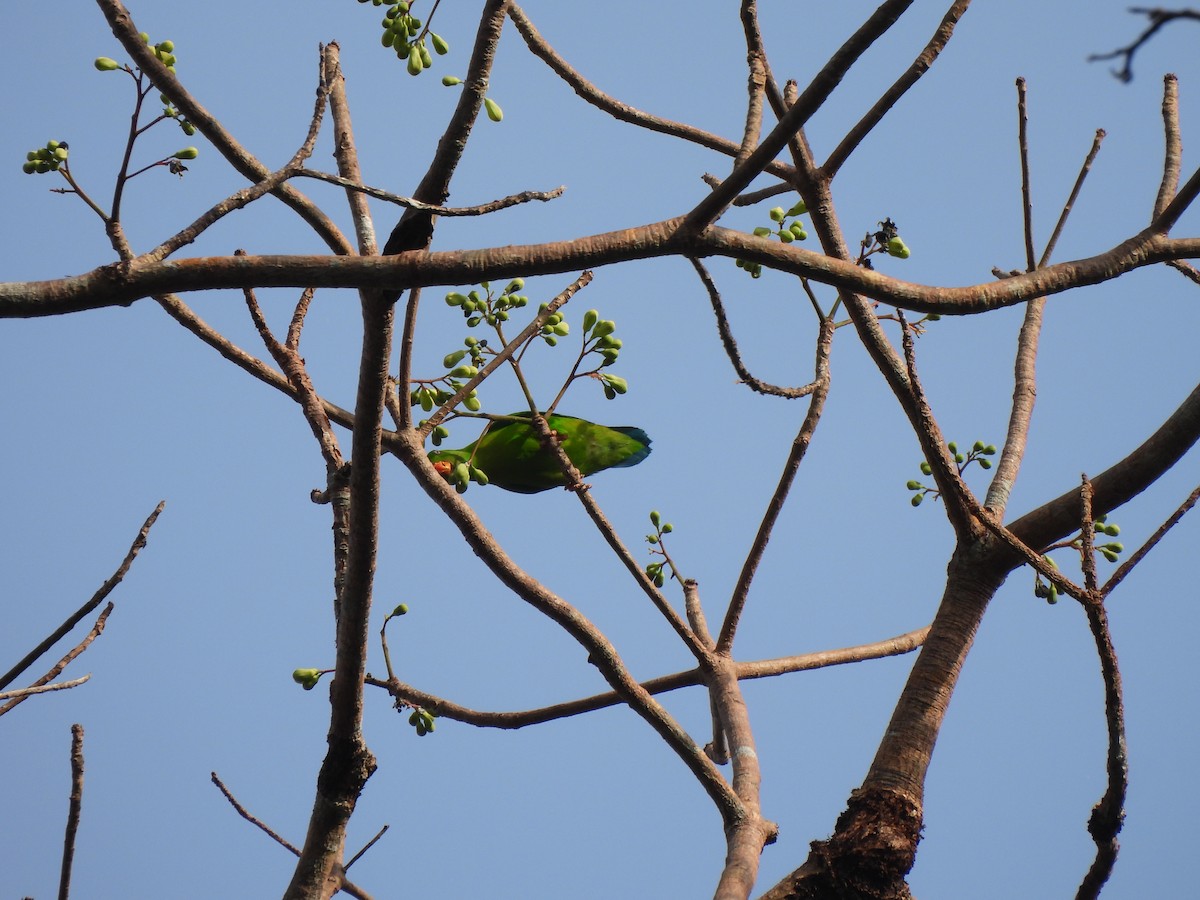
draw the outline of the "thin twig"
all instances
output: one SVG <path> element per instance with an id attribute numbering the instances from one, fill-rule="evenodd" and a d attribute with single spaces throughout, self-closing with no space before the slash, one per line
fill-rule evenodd
<path id="1" fill-rule="evenodd" d="M 210 780 L 222 793 L 238 814 L 245 820 L 258 828 L 274 841 L 296 856 L 300 856 L 300 850 L 293 845 L 252 814 L 243 806 L 239 802 L 215 772 L 210 772 Z"/>
<path id="2" fill-rule="evenodd" d="M 807 411 L 790 449 L 775 489 L 765 511 L 732 593 L 717 643 L 717 652 L 730 653 L 737 626 L 749 596 L 750 587 L 778 519 L 821 417 L 831 384 L 829 361 L 834 327 L 831 319 L 824 319 L 821 323 L 815 350 L 815 389 Z"/>
<path id="3" fill-rule="evenodd" d="M 436 712 L 438 716 L 480 727 L 516 729 L 624 704 L 626 700 L 614 691 L 526 711 L 500 712 L 474 710 L 396 680 L 385 681 L 368 676 L 365 683 L 386 690 L 399 701 Z M 737 675 L 740 680 L 778 677 L 787 674 L 907 654 L 920 647 L 928 633 L 927 626 L 885 640 L 856 646 L 764 660 L 736 662 Z M 654 695 L 704 684 L 701 668 L 697 667 L 643 682 L 641 686 L 647 693 Z"/>
<path id="4" fill-rule="evenodd" d="M 148 533 L 165 506 L 165 501 L 161 501 L 145 521 L 140 529 L 124 559 L 110 578 L 105 581 L 92 597 L 50 635 L 0 678 L 0 689 L 8 686 L 46 652 L 98 606 L 124 578 L 141 549 L 146 545 Z"/>
<path id="5" fill-rule="evenodd" d="M 89 633 L 73 648 L 64 655 L 48 672 L 35 682 L 33 686 L 37 687 L 49 684 L 65 669 L 67 665 L 85 651 L 103 631 L 107 620 L 114 608 L 114 604 L 110 601 L 101 612 Z M 33 693 L 25 691 L 22 696 L 16 697 L 0 708 L 0 716 L 4 715 L 23 702 Z"/>
<path id="6" fill-rule="evenodd" d="M 1159 8 L 1141 8 L 1136 7 L 1128 9 L 1130 13 L 1144 15 L 1149 19 L 1150 24 L 1136 40 L 1130 44 L 1107 53 L 1089 55 L 1086 61 L 1093 62 L 1119 58 L 1123 60 L 1121 69 L 1112 70 L 1112 74 L 1120 80 L 1127 83 L 1133 80 L 1132 62 L 1137 51 L 1165 25 L 1174 20 L 1200 20 L 1200 12 L 1189 10 L 1171 11 Z"/>
<path id="7" fill-rule="evenodd" d="M 715 316 L 719 335 L 725 352 L 741 381 L 757 393 L 794 399 L 810 395 L 817 389 L 817 381 L 799 388 L 778 386 L 762 381 L 754 376 L 744 364 L 730 325 L 720 293 L 708 270 L 698 258 L 689 259 L 705 287 Z"/>
<path id="8" fill-rule="evenodd" d="M 472 217 L 484 215 L 535 201 L 547 202 L 559 198 L 566 190 L 565 186 L 546 191 L 528 190 L 484 203 L 465 207 L 451 207 L 424 202 L 360 183 L 344 177 L 311 169 L 302 168 L 293 173 L 297 177 L 304 177 L 322 181 L 342 187 L 348 191 L 361 193 L 370 197 L 407 208 L 431 213 L 441 217 Z"/>
<path id="9" fill-rule="evenodd" d="M 58 899 L 67 900 L 69 896 L 76 837 L 80 820 L 84 773 L 83 741 L 84 731 L 82 724 L 73 724 L 71 729 L 72 735 L 72 745 L 70 761 L 72 774 L 69 807 L 64 840 Z"/>
<path id="10" fill-rule="evenodd" d="M 9 691 L 0 692 L 0 701 L 37 694 L 73 688 L 81 685 L 90 680 L 92 675 L 88 674 L 79 678 L 63 682 L 53 683 Z"/>

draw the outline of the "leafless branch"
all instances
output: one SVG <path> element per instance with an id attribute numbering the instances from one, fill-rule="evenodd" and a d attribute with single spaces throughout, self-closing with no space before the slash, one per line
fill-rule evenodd
<path id="1" fill-rule="evenodd" d="M 0 701 L 37 694 L 73 688 L 81 685 L 90 680 L 92 675 L 88 674 L 79 678 L 63 682 L 53 683 L 32 687 L 9 691 L 0 692 Z"/>
<path id="2" fill-rule="evenodd" d="M 74 724 L 71 729 L 72 733 L 71 769 L 72 776 L 68 815 L 64 839 L 58 899 L 65 900 L 69 897 L 76 836 L 80 820 L 84 773 L 83 741 L 84 731 L 82 724 Z"/>
<path id="3" fill-rule="evenodd" d="M 101 586 L 92 597 L 50 635 L 0 678 L 0 689 L 8 686 L 56 643 L 68 633 L 85 617 L 95 610 L 125 577 L 138 553 L 146 545 L 148 533 L 165 506 L 165 501 L 161 501 L 143 524 L 125 557 L 114 573 Z"/>
<path id="4" fill-rule="evenodd" d="M 305 168 L 294 172 L 296 176 L 319 180 L 342 187 L 348 191 L 355 192 L 406 208 L 431 213 L 440 217 L 470 217 L 481 216 L 535 201 L 547 202 L 559 198 L 566 190 L 565 186 L 546 191 L 527 190 L 481 204 L 463 207 L 450 207 L 427 203 L 356 182 L 336 175 Z"/>
<path id="5" fill-rule="evenodd" d="M 1113 71 L 1113 75 L 1125 83 L 1132 81 L 1133 77 L 1132 64 L 1135 53 L 1165 25 L 1175 20 L 1200 20 L 1200 12 L 1189 10 L 1172 11 L 1160 8 L 1145 8 L 1133 7 L 1128 11 L 1134 14 L 1146 16 L 1150 24 L 1136 40 L 1130 44 L 1107 53 L 1090 55 L 1087 59 L 1091 62 L 1118 59 L 1122 60 L 1121 68 Z"/>
<path id="6" fill-rule="evenodd" d="M 615 691 L 531 710 L 511 712 L 497 712 L 474 710 L 399 681 L 385 681 L 368 676 L 365 683 L 387 690 L 399 701 L 436 712 L 438 716 L 480 727 L 516 729 L 582 714 L 622 704 L 626 701 Z M 906 654 L 920 647 L 928 631 L 926 627 L 874 643 L 780 658 L 736 663 L 739 680 L 770 678 L 792 673 Z M 702 672 L 699 667 L 642 682 L 641 688 L 654 695 L 703 684 Z"/>

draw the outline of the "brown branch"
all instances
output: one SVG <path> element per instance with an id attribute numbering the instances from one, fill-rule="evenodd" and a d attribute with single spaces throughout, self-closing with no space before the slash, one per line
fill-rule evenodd
<path id="1" fill-rule="evenodd" d="M 82 654 L 103 631 L 108 617 L 114 609 L 114 604 L 110 601 L 101 612 L 89 633 L 73 648 L 69 651 L 44 675 L 34 683 L 33 687 L 38 687 L 50 684 L 66 667 L 69 663 Z M 9 712 L 29 697 L 33 695 L 33 691 L 25 691 L 0 708 L 0 716 Z"/>
<path id="2" fill-rule="evenodd" d="M 856 125 L 845 136 L 821 167 L 827 177 L 833 178 L 848 158 L 880 121 L 932 66 L 952 36 L 957 23 L 970 5 L 971 0 L 955 0 L 943 17 L 937 29 L 921 52 L 904 73 L 895 81 Z"/>
<path id="3" fill-rule="evenodd" d="M 1179 120 L 1178 97 L 1178 80 L 1175 75 L 1169 74 L 1164 77 L 1164 90 L 1162 106 L 1162 113 L 1164 129 L 1164 154 L 1163 175 L 1155 202 L 1152 217 L 1158 217 L 1177 192 L 1182 166 L 1182 144 Z"/>
<path id="4" fill-rule="evenodd" d="M 1180 519 L 1195 506 L 1200 497 L 1200 486 L 1197 486 L 1188 497 L 1138 549 L 1116 569 L 1102 588 L 1102 593 L 1106 597 L 1123 581 L 1132 570 L 1159 542 Z"/>
<path id="5" fill-rule="evenodd" d="M 165 506 L 165 501 L 161 501 L 143 524 L 121 563 L 113 574 L 101 586 L 89 600 L 7 672 L 0 677 L 0 690 L 8 686 L 56 643 L 68 633 L 85 617 L 98 607 L 123 579 L 141 549 L 146 546 L 148 533 Z"/>
<path id="6" fill-rule="evenodd" d="M 1119 847 L 1117 837 L 1124 821 L 1124 804 L 1127 791 L 1128 766 L 1121 677 L 1104 604 L 1104 595 L 1097 587 L 1094 550 L 1093 491 L 1091 482 L 1084 475 L 1080 490 L 1081 550 L 1086 592 L 1081 601 L 1100 658 L 1105 694 L 1106 722 L 1108 736 L 1107 767 L 1107 787 L 1104 795 L 1093 809 L 1088 825 L 1088 830 L 1096 845 L 1096 856 L 1077 892 L 1077 900 L 1094 900 L 1112 873 Z"/>
<path id="7" fill-rule="evenodd" d="M 443 479 L 436 477 L 419 441 L 400 433 L 389 446 L 407 468 L 417 474 L 420 485 L 460 531 L 468 545 L 499 581 L 525 602 L 558 624 L 588 652 L 590 661 L 625 702 L 657 732 L 686 765 L 716 804 L 725 822 L 733 821 L 741 814 L 740 803 L 720 773 L 677 721 L 643 689 L 624 666 L 616 649 L 600 630 L 576 609 L 523 570 L 505 553 L 475 513 Z"/>
<path id="8" fill-rule="evenodd" d="M 1102 61 L 1119 58 L 1123 60 L 1121 69 L 1112 70 L 1112 74 L 1120 80 L 1127 83 L 1133 80 L 1132 63 L 1137 51 L 1165 25 L 1174 20 L 1200 20 L 1200 12 L 1189 10 L 1170 11 L 1160 8 L 1141 8 L 1135 7 L 1129 9 L 1129 13 L 1145 15 L 1151 23 L 1136 40 L 1128 45 L 1107 53 L 1089 55 L 1086 59 L 1090 62 Z"/>
<path id="9" fill-rule="evenodd" d="M 85 684 L 92 676 L 88 674 L 76 679 L 9 691 L 0 691 L 0 701 L 38 694 L 73 688 Z"/>
<path id="10" fill-rule="evenodd" d="M 119 0 L 96 0 L 117 39 L 153 84 L 225 158 L 233 168 L 253 183 L 259 182 L 270 175 L 269 170 L 228 133 L 220 124 L 182 85 L 173 73 L 169 72 L 141 37 L 128 11 Z M 299 214 L 335 253 L 350 253 L 351 247 L 335 224 L 309 199 L 288 184 L 282 184 L 271 192 Z"/>
<path id="11" fill-rule="evenodd" d="M 678 218 L 563 242 L 453 251 L 403 254 L 394 258 L 365 257 L 291 256 L 203 257 L 159 263 L 135 259 L 127 263 L 100 267 L 84 274 L 36 282 L 0 282 L 0 319 L 45 316 L 127 305 L 141 298 L 174 292 L 253 287 L 311 287 L 401 289 L 567 273 L 621 262 L 669 256 L 741 258 L 914 312 L 947 315 L 975 315 L 1024 303 L 1031 299 L 1108 281 L 1135 269 L 1172 260 L 1200 258 L 1200 238 L 1173 239 L 1148 228 L 1103 253 L 999 280 L 965 287 L 928 286 L 907 282 L 823 253 L 713 225 L 700 235 L 680 233 Z"/>
<path id="12" fill-rule="evenodd" d="M 1046 298 L 1040 297 L 1032 299 L 1026 306 L 1022 326 L 1018 335 L 1014 372 L 1013 398 L 1005 440 L 993 477 L 989 485 L 984 505 L 1002 518 L 1022 463 L 1027 443 L 1028 433 L 1036 398 L 1036 366 Z M 1091 148 L 1086 157 L 1053 231 L 1035 268 L 1047 265 L 1105 136 L 1104 129 L 1099 129 L 1095 134 Z M 1022 172 L 1022 197 L 1026 224 L 1027 260 L 1033 259 L 1030 193 L 1028 185 L 1028 151 L 1025 127 L 1025 96 L 1023 80 L 1018 80 L 1019 112 L 1019 148 Z"/>
<path id="13" fill-rule="evenodd" d="M 762 381 L 753 375 L 743 362 L 718 289 L 708 270 L 699 259 L 693 258 L 688 260 L 696 271 L 707 292 L 715 316 L 719 336 L 725 352 L 741 381 L 757 393 L 794 399 L 810 395 L 817 389 L 817 381 L 800 388 L 778 386 Z"/>
<path id="14" fill-rule="evenodd" d="M 544 62 L 585 101 L 616 119 L 652 131 L 683 139 L 735 158 L 740 154 L 741 145 L 689 125 L 649 114 L 619 101 L 601 91 L 584 78 L 560 56 L 540 34 L 518 4 L 512 3 L 509 8 L 509 16 L 532 53 Z M 772 162 L 765 170 L 779 177 L 787 177 L 791 169 L 782 163 Z"/>
<path id="15" fill-rule="evenodd" d="M 344 177 L 314 170 L 303 168 L 293 173 L 297 177 L 310 178 L 343 187 L 349 192 L 356 192 L 403 207 L 430 213 L 440 217 L 471 217 L 485 215 L 535 201 L 547 202 L 559 198 L 566 190 L 565 186 L 546 191 L 528 190 L 481 204 L 464 207 L 449 207 L 424 202 L 363 184 Z"/>
<path id="16" fill-rule="evenodd" d="M 84 774 L 83 740 L 84 730 L 82 724 L 73 724 L 71 729 L 72 735 L 72 747 L 70 760 L 72 777 L 68 814 L 63 845 L 63 852 L 60 875 L 58 900 L 66 900 L 69 896 L 76 837 L 80 821 Z"/>
<path id="17" fill-rule="evenodd" d="M 211 772 L 210 777 L 213 784 L 218 788 L 238 814 L 245 820 L 258 828 L 270 838 L 296 856 L 300 856 L 300 850 L 293 845 L 263 822 L 248 811 L 235 797 L 215 772 Z"/>
<path id="18" fill-rule="evenodd" d="M 775 489 L 765 511 L 730 598 L 716 647 L 717 651 L 728 654 L 731 650 L 736 630 L 747 601 L 751 585 L 779 517 L 824 409 L 831 382 L 829 363 L 834 327 L 831 319 L 824 319 L 821 323 L 815 349 L 815 388 L 803 421 L 793 441 Z"/>
<path id="19" fill-rule="evenodd" d="M 856 32 L 836 51 L 749 157 L 735 168 L 725 180 L 685 216 L 685 230 L 700 231 L 715 222 L 727 207 L 761 173 L 769 170 L 770 164 L 797 134 L 810 117 L 822 106 L 850 68 L 873 43 L 890 29 L 911 4 L 913 0 L 885 0 Z"/>
<path id="20" fill-rule="evenodd" d="M 479 727 L 517 729 L 621 705 L 626 701 L 614 691 L 527 711 L 501 712 L 474 710 L 396 680 L 384 681 L 367 676 L 365 683 L 386 690 L 399 701 L 435 712 L 440 717 Z M 777 677 L 786 674 L 907 654 L 920 647 L 928 632 L 927 627 L 873 643 L 838 649 L 757 661 L 737 662 L 737 676 L 740 680 Z M 702 670 L 699 667 L 642 682 L 641 687 L 651 695 L 702 685 L 704 681 Z"/>

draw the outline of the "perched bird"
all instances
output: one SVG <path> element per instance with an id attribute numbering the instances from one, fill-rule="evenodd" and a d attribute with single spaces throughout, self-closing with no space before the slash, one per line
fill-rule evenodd
<path id="1" fill-rule="evenodd" d="M 495 422 L 477 441 L 459 450 L 433 450 L 427 455 L 438 471 L 450 481 L 458 463 L 469 464 L 485 473 L 488 483 L 513 492 L 535 493 L 566 485 L 566 478 L 555 456 L 544 449 L 532 425 L 521 422 Z M 651 439 L 637 427 L 608 427 L 577 418 L 555 414 L 548 417 L 548 424 L 566 455 L 584 477 L 612 467 L 628 467 L 638 464 L 649 455 Z M 511 414 L 515 418 L 530 418 L 529 412 Z"/>

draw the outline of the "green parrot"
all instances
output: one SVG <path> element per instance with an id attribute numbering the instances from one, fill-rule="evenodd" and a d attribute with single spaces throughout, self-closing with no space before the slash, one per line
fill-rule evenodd
<path id="1" fill-rule="evenodd" d="M 495 422 L 477 441 L 459 450 L 432 450 L 427 457 L 448 481 L 458 463 L 468 463 L 484 472 L 489 483 L 510 491 L 531 494 L 566 485 L 566 477 L 554 456 L 543 449 L 532 425 L 519 422 Z M 628 467 L 638 464 L 649 455 L 651 439 L 637 427 L 608 427 L 573 417 L 555 414 L 548 417 L 549 428 L 557 435 L 564 452 L 584 477 L 612 467 Z M 511 414 L 515 418 L 530 418 L 529 412 Z"/>

